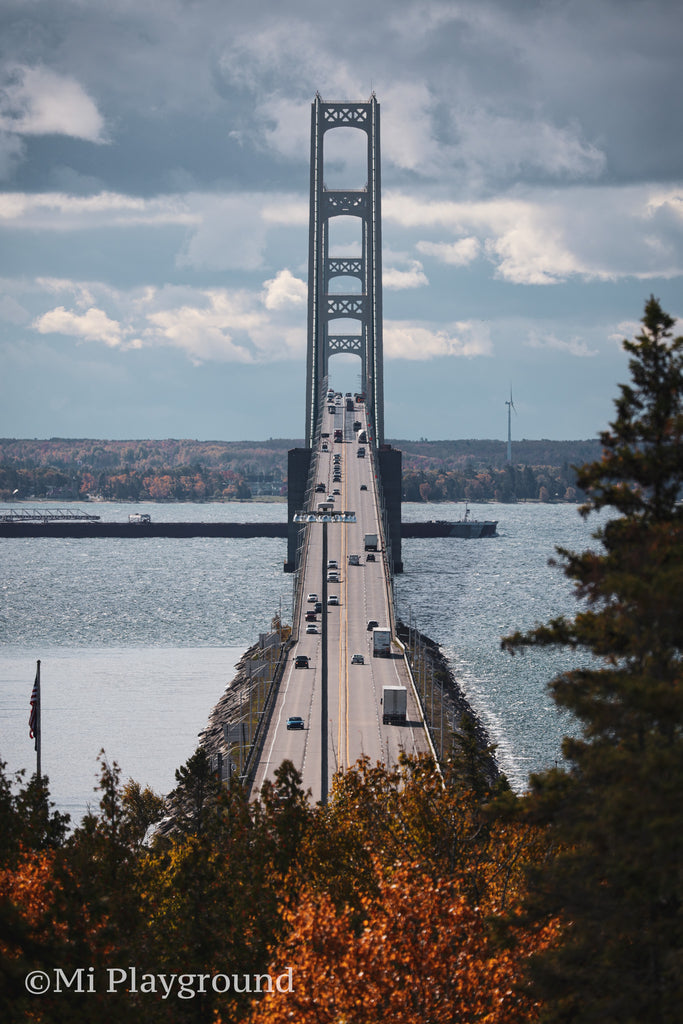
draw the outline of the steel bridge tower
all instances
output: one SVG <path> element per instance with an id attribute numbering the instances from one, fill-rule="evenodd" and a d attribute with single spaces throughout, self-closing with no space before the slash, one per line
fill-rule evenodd
<path id="1" fill-rule="evenodd" d="M 308 344 L 307 348 L 305 448 L 290 450 L 288 461 L 288 552 L 284 571 L 293 572 L 297 569 L 300 530 L 293 522 L 294 512 L 305 506 L 310 469 L 326 391 L 330 356 L 340 353 L 352 353 L 361 359 L 361 376 L 371 441 L 374 446 L 389 561 L 392 572 L 402 572 L 401 549 L 401 452 L 384 443 L 384 422 L 382 312 L 380 124 L 379 104 L 373 92 L 368 102 L 324 102 L 318 92 L 312 105 L 308 289 Z M 324 133 L 339 127 L 355 128 L 367 134 L 367 181 L 363 189 L 328 189 L 324 179 Z M 351 257 L 330 252 L 330 219 L 343 216 L 361 219 L 360 255 Z M 330 292 L 330 283 L 337 277 L 356 278 L 360 285 L 351 293 Z M 334 320 L 358 320 L 359 332 L 352 334 L 331 333 Z"/>
<path id="2" fill-rule="evenodd" d="M 377 447 L 384 441 L 382 321 L 380 126 L 379 104 L 374 93 L 368 102 L 324 102 L 318 92 L 312 105 L 311 120 L 310 211 L 309 231 L 306 441 L 308 448 L 313 446 L 330 356 L 337 353 L 352 353 L 360 357 L 362 365 L 361 376 L 369 420 Z M 367 183 L 363 189 L 327 189 L 324 179 L 324 138 L 327 131 L 341 126 L 356 128 L 367 134 Z M 329 221 L 336 216 L 360 217 L 362 225 L 361 255 L 354 259 L 330 254 Z M 358 278 L 361 290 L 350 294 L 330 293 L 330 281 L 339 276 Z M 357 320 L 361 328 L 358 334 L 332 334 L 329 329 L 335 319 Z"/>

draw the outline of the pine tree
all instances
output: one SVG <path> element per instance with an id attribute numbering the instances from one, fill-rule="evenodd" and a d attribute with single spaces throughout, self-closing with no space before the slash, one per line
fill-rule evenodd
<path id="1" fill-rule="evenodd" d="M 539 917 L 560 912 L 565 922 L 561 944 L 536 959 L 533 973 L 539 995 L 548 1002 L 547 1021 L 673 1024 L 681 1019 L 683 990 L 683 507 L 683 337 L 672 338 L 673 320 L 652 296 L 646 304 L 642 333 L 623 344 L 630 355 L 631 383 L 621 386 L 614 421 L 602 436 L 603 458 L 578 470 L 578 484 L 588 495 L 581 514 L 602 513 L 596 548 L 579 554 L 559 549 L 565 574 L 572 580 L 583 607 L 572 621 L 561 617 L 527 634 L 507 638 L 502 645 L 512 651 L 528 646 L 564 646 L 582 655 L 582 666 L 564 673 L 550 684 L 555 702 L 578 719 L 579 734 L 563 742 L 567 767 L 532 777 L 530 793 L 521 801 L 524 815 L 549 824 L 558 842 L 558 854 L 531 874 L 528 910 Z"/>

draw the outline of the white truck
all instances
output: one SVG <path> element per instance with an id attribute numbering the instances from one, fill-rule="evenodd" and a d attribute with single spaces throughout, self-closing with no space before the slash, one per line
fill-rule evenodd
<path id="1" fill-rule="evenodd" d="M 378 545 L 378 538 L 377 534 L 365 534 L 364 539 L 364 549 L 366 550 L 377 551 Z"/>
<path id="2" fill-rule="evenodd" d="M 406 721 L 407 697 L 407 691 L 405 687 L 397 686 L 384 686 L 382 689 L 382 701 L 383 711 L 382 716 L 383 724 L 405 725 Z"/>
<path id="3" fill-rule="evenodd" d="M 374 627 L 372 631 L 372 648 L 374 657 L 389 657 L 391 653 L 391 630 L 384 627 Z"/>

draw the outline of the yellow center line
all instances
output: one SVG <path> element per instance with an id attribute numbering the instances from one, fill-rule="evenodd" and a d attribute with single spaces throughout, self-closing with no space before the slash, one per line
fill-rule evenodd
<path id="1" fill-rule="evenodd" d="M 339 677 L 338 681 L 339 703 L 338 738 L 338 746 L 340 769 L 348 764 L 348 707 L 345 697 L 344 689 L 348 690 L 348 683 L 344 683 L 346 669 L 346 633 L 348 625 L 348 583 L 346 571 L 346 532 L 342 527 L 341 534 L 340 573 L 343 572 L 342 595 L 342 603 L 343 609 L 340 619 L 339 658 Z M 346 505 L 346 468 L 345 449 L 342 449 L 342 512 Z M 344 743 L 344 734 L 343 723 L 346 718 L 346 743 Z M 346 745 L 346 764 L 343 758 L 343 749 Z"/>

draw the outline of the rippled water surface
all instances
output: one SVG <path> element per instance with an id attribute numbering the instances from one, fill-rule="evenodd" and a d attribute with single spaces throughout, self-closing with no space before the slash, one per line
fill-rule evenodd
<path id="1" fill-rule="evenodd" d="M 404 575 L 396 578 L 397 613 L 441 643 L 472 706 L 476 709 L 498 748 L 498 760 L 516 788 L 523 788 L 530 772 L 550 765 L 561 756 L 561 738 L 572 726 L 566 715 L 560 714 L 546 691 L 547 682 L 573 663 L 564 651 L 530 651 L 512 656 L 500 650 L 501 638 L 518 630 L 524 630 L 560 614 L 574 615 L 578 608 L 571 585 L 559 568 L 548 567 L 557 545 L 573 550 L 583 550 L 595 543 L 591 536 L 598 524 L 594 519 L 584 523 L 574 505 L 474 505 L 471 517 L 478 519 L 498 519 L 497 537 L 475 540 L 453 539 L 417 539 L 403 542 Z M 457 519 L 462 515 L 457 506 L 403 505 L 403 519 Z"/>
<path id="2" fill-rule="evenodd" d="M 44 764 L 56 803 L 78 817 L 92 797 L 97 753 L 102 746 L 128 775 L 163 792 L 172 787 L 175 768 L 194 751 L 197 735 L 233 673 L 233 667 L 242 651 L 267 629 L 275 612 L 291 621 L 292 579 L 281 570 L 287 549 L 283 539 L 43 539 L 0 540 L 0 754 L 12 769 L 34 769 L 33 745 L 28 736 L 28 704 L 37 658 L 42 662 L 44 714 Z M 593 525 L 582 523 L 575 506 L 473 506 L 473 518 L 498 518 L 498 537 L 479 540 L 431 539 L 403 541 L 404 574 L 395 581 L 398 613 L 442 644 L 465 691 L 499 748 L 499 760 L 515 786 L 522 789 L 530 772 L 559 758 L 561 737 L 570 724 L 560 718 L 545 689 L 547 681 L 569 664 L 558 652 L 511 657 L 500 652 L 500 637 L 561 612 L 574 613 L 576 603 L 563 573 L 546 565 L 557 544 L 580 550 L 588 546 Z M 159 520 L 282 521 L 286 515 L 285 503 L 133 506 Z M 405 505 L 403 519 L 461 518 L 462 507 Z M 85 505 L 107 520 L 126 520 L 131 505 Z"/>

